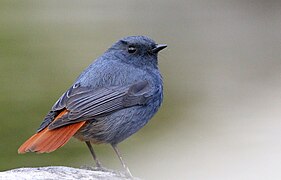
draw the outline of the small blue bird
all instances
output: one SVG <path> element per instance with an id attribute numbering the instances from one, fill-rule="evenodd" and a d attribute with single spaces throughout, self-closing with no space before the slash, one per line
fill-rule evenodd
<path id="1" fill-rule="evenodd" d="M 89 67 L 84 70 L 74 83 L 58 100 L 53 106 L 41 124 L 36 134 L 29 138 L 18 150 L 19 153 L 32 152 L 42 153 L 47 152 L 51 152 L 62 146 L 73 136 L 86 143 L 96 163 L 97 168 L 102 166 L 98 160 L 91 144 L 107 143 L 111 145 L 118 156 L 123 166 L 131 176 L 130 171 L 123 161 L 118 149 L 117 144 L 135 133 L 140 129 L 150 120 L 160 107 L 163 99 L 163 84 L 161 75 L 158 66 L 158 60 L 157 56 L 159 51 L 167 47 L 165 44 L 157 44 L 150 38 L 146 36 L 130 36 L 122 39 L 113 44 L 105 53 L 94 61 Z"/>

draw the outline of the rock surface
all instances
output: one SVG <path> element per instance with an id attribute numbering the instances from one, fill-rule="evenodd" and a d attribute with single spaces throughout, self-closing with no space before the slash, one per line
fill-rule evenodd
<path id="1" fill-rule="evenodd" d="M 113 171 L 105 171 L 91 170 L 74 168 L 61 166 L 50 166 L 48 167 L 26 168 L 21 168 L 0 172 L 0 180 L 54 180 L 58 180 L 56 179 L 65 180 L 77 179 L 82 180 L 116 180 L 133 179 L 129 177 L 127 177 L 121 173 Z"/>

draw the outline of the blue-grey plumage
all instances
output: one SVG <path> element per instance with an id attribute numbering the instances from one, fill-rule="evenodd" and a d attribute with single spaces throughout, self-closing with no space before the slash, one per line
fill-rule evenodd
<path id="1" fill-rule="evenodd" d="M 76 81 L 83 86 L 89 86 L 97 89 L 102 87 L 119 86 L 127 86 L 142 81 L 148 81 L 148 86 L 146 94 L 151 98 L 146 104 L 125 108 L 105 116 L 96 118 L 91 121 L 77 133 L 80 138 L 83 137 L 84 140 L 97 141 L 95 142 L 118 143 L 133 134 L 145 125 L 152 117 L 156 113 L 162 102 L 163 96 L 163 87 L 162 78 L 157 66 L 157 54 L 150 54 L 149 50 L 155 48 L 156 44 L 151 40 L 146 37 L 141 36 L 136 38 L 126 38 L 113 45 L 107 52 L 91 65 L 88 68 Z M 141 48 L 139 54 L 131 54 L 126 51 L 126 46 L 131 43 Z M 132 43 L 130 39 L 134 40 Z"/>
<path id="2" fill-rule="evenodd" d="M 122 39 L 113 44 L 105 53 L 94 61 L 90 66 L 85 69 L 70 88 L 59 98 L 41 124 L 37 132 L 37 136 L 32 137 L 20 148 L 19 152 L 29 151 L 46 152 L 50 152 L 63 145 L 68 140 L 69 136 L 64 136 L 65 139 L 51 147 L 44 145 L 44 141 L 39 141 L 34 139 L 44 137 L 50 141 L 49 136 L 59 138 L 52 134 L 51 130 L 55 130 L 72 125 L 78 125 L 71 129 L 71 133 L 76 132 L 75 137 L 86 142 L 98 166 L 101 164 L 97 160 L 90 142 L 95 143 L 110 143 L 114 149 L 123 165 L 129 172 L 122 160 L 116 145 L 136 132 L 144 126 L 153 116 L 158 111 L 163 99 L 163 84 L 161 75 L 158 66 L 158 52 L 167 46 L 163 44 L 156 44 L 153 40 L 146 36 L 130 36 Z M 67 132 L 67 128 L 59 133 Z M 35 143 L 40 142 L 40 146 Z"/>
<path id="3" fill-rule="evenodd" d="M 151 39 L 145 36 L 129 36 L 118 41 L 88 67 L 83 72 L 76 80 L 72 87 L 57 101 L 49 115 L 55 112 L 65 108 L 71 112 L 67 115 L 54 122 L 47 117 L 39 129 L 39 131 L 43 129 L 47 126 L 52 129 L 81 121 L 87 120 L 87 124 L 80 129 L 76 134 L 78 138 L 85 141 L 89 141 L 97 143 L 105 143 L 116 144 L 120 142 L 136 132 L 146 124 L 158 110 L 162 102 L 163 96 L 163 85 L 161 75 L 157 66 L 158 62 L 157 55 L 158 50 L 165 47 L 165 45 L 158 45 Z M 146 82 L 141 92 L 137 92 L 132 96 L 144 96 L 145 104 L 137 100 L 129 106 L 124 106 L 124 97 L 129 88 L 133 85 L 142 82 Z M 111 97 L 116 100 L 116 94 L 120 96 L 119 101 L 108 100 Z M 103 102 L 107 97 L 108 103 Z M 93 108 L 87 106 L 92 103 Z M 82 107 L 83 107 L 89 111 L 83 111 Z M 102 102 L 102 108 L 98 104 Z"/>

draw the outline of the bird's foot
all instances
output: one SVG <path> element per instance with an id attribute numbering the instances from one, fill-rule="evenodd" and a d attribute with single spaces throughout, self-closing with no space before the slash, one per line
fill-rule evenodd
<path id="1" fill-rule="evenodd" d="M 127 178 L 134 179 L 134 178 L 129 169 L 127 168 L 122 171 L 116 171 L 116 173 L 117 173 L 121 176 Z"/>
<path id="2" fill-rule="evenodd" d="M 93 171 L 111 172 L 115 172 L 113 170 L 109 169 L 106 168 L 100 165 L 101 166 L 92 166 L 84 165 L 79 168 Z"/>

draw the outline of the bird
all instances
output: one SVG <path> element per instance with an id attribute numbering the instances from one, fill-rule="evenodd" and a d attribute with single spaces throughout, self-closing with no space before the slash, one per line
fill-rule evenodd
<path id="1" fill-rule="evenodd" d="M 98 168 L 102 167 L 91 144 L 110 144 L 118 157 L 123 167 L 128 174 L 132 176 L 131 172 L 125 163 L 117 146 L 121 142 L 145 126 L 150 119 L 154 116 L 162 104 L 163 98 L 163 83 L 162 76 L 158 67 L 158 52 L 167 47 L 167 44 L 157 44 L 154 40 L 147 36 L 127 36 L 117 41 L 99 57 L 90 64 L 78 77 L 71 86 L 55 103 L 42 122 L 35 134 L 23 143 L 18 150 L 20 154 L 28 152 L 47 153 L 54 151 L 64 145 L 73 137 L 85 142 Z"/>

